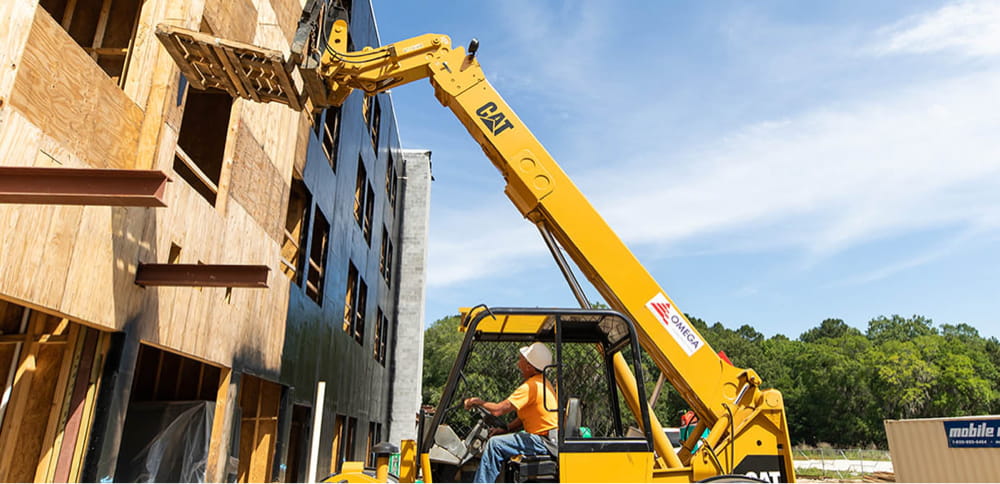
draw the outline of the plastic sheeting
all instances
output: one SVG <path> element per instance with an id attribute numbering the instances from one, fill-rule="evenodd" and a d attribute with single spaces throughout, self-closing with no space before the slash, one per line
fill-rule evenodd
<path id="1" fill-rule="evenodd" d="M 206 464 L 215 406 L 214 401 L 182 401 L 178 402 L 147 402 L 130 404 L 119 454 L 115 482 L 205 482 Z"/>

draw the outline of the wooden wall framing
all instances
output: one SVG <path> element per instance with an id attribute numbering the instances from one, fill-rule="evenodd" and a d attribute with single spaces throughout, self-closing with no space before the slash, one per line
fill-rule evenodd
<path id="1" fill-rule="evenodd" d="M 130 399 L 134 402 L 159 401 L 217 400 L 220 385 L 224 380 L 223 369 L 173 352 L 167 351 L 147 345 L 141 345 L 138 356 Z"/>
<path id="2" fill-rule="evenodd" d="M 281 398 L 281 385 L 250 375 L 243 375 L 241 379 L 240 398 L 240 407 L 242 411 L 240 433 L 239 472 L 238 482 L 272 482 L 274 470 L 273 466 L 278 434 L 278 420 Z"/>
<path id="3" fill-rule="evenodd" d="M 4 419 L 0 431 L 0 478 L 6 482 L 51 481 L 74 482 L 80 479 L 94 412 L 104 355 L 108 351 L 109 334 L 71 322 L 67 319 L 32 310 L 0 300 L 0 324 L 4 333 L 0 338 L 0 372 L 4 381 L 4 404 L 0 412 Z"/>

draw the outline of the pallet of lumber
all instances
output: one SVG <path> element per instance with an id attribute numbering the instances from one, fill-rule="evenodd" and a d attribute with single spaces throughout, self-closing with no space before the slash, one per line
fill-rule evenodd
<path id="1" fill-rule="evenodd" d="M 862 480 L 865 482 L 877 483 L 892 482 L 896 482 L 894 473 L 890 472 L 876 472 L 862 476 Z"/>

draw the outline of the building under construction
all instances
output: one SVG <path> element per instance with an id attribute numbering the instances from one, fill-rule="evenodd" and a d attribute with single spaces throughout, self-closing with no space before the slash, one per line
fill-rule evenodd
<path id="1" fill-rule="evenodd" d="M 333 473 L 344 460 L 367 460 L 376 441 L 414 437 L 414 416 L 419 404 L 420 365 L 395 364 L 398 352 L 412 362 L 421 352 L 425 247 L 430 174 L 429 153 L 401 150 L 390 94 L 353 94 L 342 107 L 319 111 L 236 99 L 222 91 L 194 89 L 155 36 L 155 26 L 164 23 L 288 53 L 301 11 L 301 0 L 21 0 L 0 2 L 0 119 L 0 382 L 4 383 L 0 411 L 0 479 L 8 482 L 147 481 L 305 481 Z M 349 17 L 351 43 L 357 46 L 380 44 L 370 1 L 331 0 L 326 9 Z"/>

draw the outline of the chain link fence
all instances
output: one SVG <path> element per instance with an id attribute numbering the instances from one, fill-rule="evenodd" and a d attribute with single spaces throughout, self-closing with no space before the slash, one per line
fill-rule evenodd
<path id="1" fill-rule="evenodd" d="M 832 477 L 840 479 L 847 479 L 863 475 L 878 473 L 893 473 L 893 468 L 889 451 L 874 449 L 850 449 L 817 448 L 813 449 L 797 449 L 793 450 L 794 463 L 797 473 L 814 477 Z"/>
<path id="2" fill-rule="evenodd" d="M 466 436 L 480 418 L 478 414 L 463 409 L 462 403 L 465 398 L 479 397 L 486 401 L 498 402 L 508 397 L 513 390 L 521 383 L 521 377 L 516 365 L 519 355 L 518 348 L 525 344 L 514 342 L 499 342 L 477 341 L 472 346 L 449 409 L 438 408 L 438 410 L 447 412 L 442 419 L 442 424 L 447 424 L 461 437 Z M 505 416 L 505 420 L 509 421 L 513 416 Z"/>

